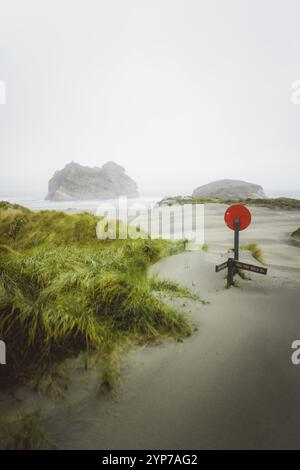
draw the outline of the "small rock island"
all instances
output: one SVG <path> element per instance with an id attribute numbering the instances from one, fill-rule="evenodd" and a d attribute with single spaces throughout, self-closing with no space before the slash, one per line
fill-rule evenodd
<path id="1" fill-rule="evenodd" d="M 100 168 L 96 167 L 92 168 L 73 162 L 66 165 L 62 170 L 56 171 L 53 177 L 49 180 L 48 187 L 48 193 L 45 199 L 56 201 L 81 200 L 97 200 L 115 198 L 122 196 L 126 196 L 132 198 L 139 196 L 135 181 L 125 174 L 125 169 L 110 160 Z"/>
<path id="2" fill-rule="evenodd" d="M 199 197 L 218 198 L 231 200 L 252 199 L 256 199 L 267 198 L 262 187 L 259 185 L 243 181 L 230 179 L 225 179 L 221 180 L 215 181 L 199 187 L 194 190 L 192 196 L 195 197 Z"/>

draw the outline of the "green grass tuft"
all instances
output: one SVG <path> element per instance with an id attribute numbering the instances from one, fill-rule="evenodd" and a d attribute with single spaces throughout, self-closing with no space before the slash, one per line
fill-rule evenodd
<path id="1" fill-rule="evenodd" d="M 0 450 L 39 450 L 48 448 L 48 444 L 45 432 L 41 423 L 41 419 L 39 413 L 20 413 L 13 419 L 5 419 L 1 418 L 0 423 Z"/>
<path id="2" fill-rule="evenodd" d="M 254 259 L 255 259 L 262 264 L 265 265 L 265 262 L 263 256 L 262 249 L 255 243 L 247 243 L 249 244 L 244 244 L 240 246 L 240 249 L 243 250 L 247 250 L 250 252 Z"/>
<path id="3" fill-rule="evenodd" d="M 161 279 L 156 276 L 152 276 L 149 280 L 151 289 L 159 292 L 165 295 L 177 297 L 189 298 L 195 300 L 200 300 L 200 297 L 196 294 L 192 293 L 188 288 L 186 288 L 178 283 L 167 279 Z"/>

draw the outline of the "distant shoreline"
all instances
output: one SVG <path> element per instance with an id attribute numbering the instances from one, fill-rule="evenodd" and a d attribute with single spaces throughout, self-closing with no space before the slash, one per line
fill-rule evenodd
<path id="1" fill-rule="evenodd" d="M 96 200 L 86 201 L 75 200 L 73 201 L 46 201 L 44 198 L 45 195 L 40 193 L 34 193 L 31 195 L 24 192 L 24 195 L 8 195 L 4 192 L 0 194 L 0 200 L 4 200 L 14 204 L 18 204 L 35 211 L 42 210 L 52 210 L 67 211 L 68 213 L 81 212 L 86 211 L 94 213 L 99 205 L 104 202 L 107 203 L 114 203 L 117 199 Z M 170 197 L 176 197 L 176 194 L 169 194 L 165 195 L 142 195 L 138 198 L 130 199 L 130 204 L 138 203 L 142 203 L 150 207 L 165 198 Z M 299 199 L 300 201 L 300 190 L 270 190 L 266 192 L 268 198 L 285 197 Z M 186 194 L 182 194 L 183 197 Z"/>

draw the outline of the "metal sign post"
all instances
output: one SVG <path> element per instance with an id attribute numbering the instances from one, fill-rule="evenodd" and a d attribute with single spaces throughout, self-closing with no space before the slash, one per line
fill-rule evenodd
<path id="1" fill-rule="evenodd" d="M 234 227 L 234 259 L 237 260 L 239 259 L 239 235 L 240 225 L 240 221 L 239 217 L 237 217 L 235 218 Z"/>
<path id="2" fill-rule="evenodd" d="M 254 273 L 266 275 L 267 273 L 267 268 L 246 263 L 238 261 L 233 258 L 228 258 L 228 260 L 220 265 L 216 265 L 215 268 L 215 272 L 219 272 L 226 268 L 228 268 L 227 275 L 227 286 L 228 288 L 232 285 L 234 284 L 234 275 L 237 270 L 241 269 L 249 271 Z"/>
<path id="3" fill-rule="evenodd" d="M 239 262 L 239 232 L 247 228 L 251 221 L 251 212 L 243 205 L 237 204 L 229 207 L 225 213 L 225 222 L 230 229 L 234 230 L 234 258 L 230 257 L 227 261 L 215 266 L 215 271 L 218 272 L 224 269 L 228 268 L 227 275 L 227 286 L 228 288 L 234 284 L 234 276 L 236 272 L 240 269 L 248 270 L 248 271 L 260 274 L 267 275 L 267 268 L 265 268 L 247 263 Z"/>

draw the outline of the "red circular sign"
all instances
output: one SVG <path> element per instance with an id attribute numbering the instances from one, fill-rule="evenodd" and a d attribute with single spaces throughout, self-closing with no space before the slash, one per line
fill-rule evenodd
<path id="1" fill-rule="evenodd" d="M 236 204 L 231 206 L 227 209 L 225 213 L 224 218 L 226 224 L 230 229 L 234 230 L 234 227 L 236 218 L 240 219 L 239 220 L 239 226 L 240 224 L 239 230 L 243 230 L 245 229 L 250 225 L 251 221 L 251 214 L 247 207 L 241 204 Z"/>

